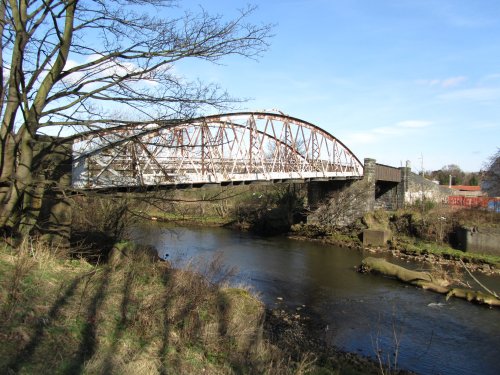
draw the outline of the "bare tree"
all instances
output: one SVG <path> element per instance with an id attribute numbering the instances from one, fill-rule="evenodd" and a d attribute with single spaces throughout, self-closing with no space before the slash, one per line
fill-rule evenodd
<path id="1" fill-rule="evenodd" d="M 496 197 L 500 197 L 500 147 L 493 156 L 492 155 L 487 163 L 486 167 L 486 171 L 484 172 L 482 186 L 483 190 L 487 192 L 489 196 Z"/>
<path id="2" fill-rule="evenodd" d="M 0 119 L 0 227 L 13 226 L 12 215 L 29 207 L 40 188 L 37 184 L 37 147 L 40 148 L 40 134 L 49 129 L 57 128 L 60 134 L 65 134 L 64 129 L 88 129 L 187 117 L 199 114 L 199 110 L 207 106 L 221 108 L 235 101 L 217 86 L 194 81 L 188 81 L 176 75 L 174 67 L 178 62 L 188 59 L 199 59 L 215 63 L 228 54 L 254 57 L 266 49 L 271 30 L 271 26 L 250 24 L 247 20 L 254 9 L 250 7 L 240 11 L 236 18 L 228 20 L 221 15 L 213 16 L 202 10 L 198 13 L 181 13 L 172 0 L 0 0 L 0 64 Z M 170 18 L 161 18 L 162 14 L 175 15 Z"/>

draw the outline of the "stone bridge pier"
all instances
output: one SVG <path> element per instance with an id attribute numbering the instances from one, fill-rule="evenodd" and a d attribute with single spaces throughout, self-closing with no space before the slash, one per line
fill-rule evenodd
<path id="1" fill-rule="evenodd" d="M 365 212 L 377 209 L 385 209 L 392 210 L 404 207 L 405 201 L 405 194 L 408 189 L 408 181 L 410 170 L 409 166 L 398 168 L 376 163 L 376 159 L 366 158 L 364 161 L 364 174 L 362 180 L 349 179 L 325 181 L 321 181 L 315 180 L 308 183 L 308 202 L 311 209 L 315 209 L 331 194 L 355 184 L 364 183 L 364 188 L 368 189 L 366 201 L 364 204 L 360 204 L 360 211 Z"/>
<path id="2" fill-rule="evenodd" d="M 393 210 L 404 207 L 405 203 L 405 194 L 408 189 L 410 168 L 407 163 L 407 166 L 398 168 L 376 163 L 376 159 L 364 158 L 364 181 L 366 181 L 371 193 L 368 195 L 367 208 L 369 211 L 377 209 L 382 209 Z"/>

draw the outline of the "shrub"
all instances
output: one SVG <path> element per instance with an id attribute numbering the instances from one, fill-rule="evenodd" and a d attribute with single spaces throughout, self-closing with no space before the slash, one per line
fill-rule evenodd
<path id="1" fill-rule="evenodd" d="M 72 252 L 88 258 L 96 258 L 106 257 L 113 245 L 119 241 L 127 238 L 128 231 L 131 227 L 139 218 L 131 212 L 131 207 L 136 204 L 126 197 L 88 196 L 79 196 L 74 198 L 73 203 L 72 230 Z"/>

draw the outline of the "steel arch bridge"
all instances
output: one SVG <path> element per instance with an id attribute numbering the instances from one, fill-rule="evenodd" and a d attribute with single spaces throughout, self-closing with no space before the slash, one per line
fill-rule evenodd
<path id="1" fill-rule="evenodd" d="M 162 122 L 104 129 L 98 132 L 84 133 L 73 141 L 72 186 L 79 189 L 98 189 L 190 185 L 213 183 L 226 184 L 261 181 L 357 179 L 363 176 L 363 166 L 357 157 L 339 140 L 321 128 L 305 121 L 279 113 L 261 112 L 238 112 L 203 117 L 182 121 Z"/>

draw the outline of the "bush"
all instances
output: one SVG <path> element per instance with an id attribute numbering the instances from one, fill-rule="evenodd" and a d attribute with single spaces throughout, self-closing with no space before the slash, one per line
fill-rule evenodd
<path id="1" fill-rule="evenodd" d="M 113 245 L 119 241 L 127 238 L 127 234 L 131 227 L 139 218 L 131 212 L 132 202 L 125 197 L 120 198 L 103 196 L 79 196 L 74 198 L 73 203 L 72 232 L 72 252 L 91 258 L 106 256 Z"/>

